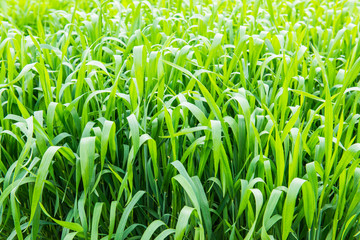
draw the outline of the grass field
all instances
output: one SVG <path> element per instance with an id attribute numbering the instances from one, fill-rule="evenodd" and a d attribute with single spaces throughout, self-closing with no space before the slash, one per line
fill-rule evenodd
<path id="1" fill-rule="evenodd" d="M 282 0 L 152 0 L 145 1 L 117 0 L 2 0 L 0 7 L 0 239 L 83 239 L 88 240 L 157 239 L 211 239 L 294 239 L 325 240 L 358 239 L 360 235 L 360 76 L 360 49 L 359 34 L 360 2 L 335 0 L 288 1 Z"/>

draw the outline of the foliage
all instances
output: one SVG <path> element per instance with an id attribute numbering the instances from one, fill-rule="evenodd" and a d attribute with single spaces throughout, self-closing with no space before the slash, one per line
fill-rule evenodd
<path id="1" fill-rule="evenodd" d="M 360 152 L 359 110 L 360 88 L 359 3 L 355 1 L 300 1 L 162 0 L 136 1 L 124 0 L 64 1 L 2 0 L 0 20 L 0 239 L 7 239 L 206 239 L 352 239 L 360 235 Z"/>

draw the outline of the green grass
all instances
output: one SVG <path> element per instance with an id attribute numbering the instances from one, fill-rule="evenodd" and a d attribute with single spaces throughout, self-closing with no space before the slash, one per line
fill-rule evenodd
<path id="1" fill-rule="evenodd" d="M 359 25 L 360 4 L 354 0 L 270 1 L 151 0 L 147 1 L 113 0 L 44 0 L 3 0 L 0 11 L 0 239 L 83 239 L 87 240 L 158 239 L 355 239 L 360 237 L 360 105 L 360 58 Z"/>

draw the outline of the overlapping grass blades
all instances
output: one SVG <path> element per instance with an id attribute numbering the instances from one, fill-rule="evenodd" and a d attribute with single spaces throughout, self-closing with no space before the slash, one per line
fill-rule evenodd
<path id="1" fill-rule="evenodd" d="M 359 3 L 355 1 L 215 1 L 181 0 L 171 1 L 83 0 L 23 1 L 5 0 L 0 4 L 0 239 L 159 239 L 352 239 L 360 236 L 360 147 L 359 114 L 360 84 Z"/>

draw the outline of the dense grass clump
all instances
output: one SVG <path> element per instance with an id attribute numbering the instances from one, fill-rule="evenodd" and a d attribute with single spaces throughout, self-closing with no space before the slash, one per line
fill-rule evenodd
<path id="1" fill-rule="evenodd" d="M 0 239 L 107 239 L 247 239 L 354 239 L 360 237 L 360 105 L 360 58 L 359 25 L 360 4 L 356 1 L 313 0 L 309 1 L 262 0 L 155 0 L 141 1 L 119 0 L 3 0 L 0 12 Z"/>

